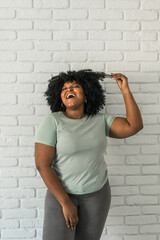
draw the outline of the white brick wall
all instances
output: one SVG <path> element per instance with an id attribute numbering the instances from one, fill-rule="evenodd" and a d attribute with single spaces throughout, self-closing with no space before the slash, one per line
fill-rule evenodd
<path id="1" fill-rule="evenodd" d="M 74 70 L 85 68 L 91 68 L 96 71 L 115 72 L 121 72 L 127 76 L 130 88 L 142 114 L 144 124 L 144 128 L 134 136 L 124 139 L 115 139 L 107 138 L 108 146 L 105 157 L 108 168 L 112 197 L 111 206 L 101 240 L 160 240 L 160 176 L 160 95 L 160 65 L 159 60 L 160 40 L 160 1 L 154 0 L 53 0 L 0 0 L 0 87 L 1 91 L 0 100 L 1 107 L 0 116 L 0 157 L 0 239 L 13 240 L 42 240 L 43 205 L 46 187 L 35 167 L 34 158 L 34 136 L 41 119 L 50 111 L 43 96 L 47 86 L 47 81 L 53 74 L 57 74 L 61 71 Z M 122 95 L 117 85 L 110 80 L 105 80 L 103 86 L 106 91 L 106 103 L 105 112 L 125 117 L 125 108 Z"/>

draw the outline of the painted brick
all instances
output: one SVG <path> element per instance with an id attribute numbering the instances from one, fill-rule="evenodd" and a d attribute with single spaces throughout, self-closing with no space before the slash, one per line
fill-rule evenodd
<path id="1" fill-rule="evenodd" d="M 122 40 L 124 41 L 112 41 L 106 42 L 107 46 L 107 49 L 112 50 L 119 50 L 130 51 L 134 51 L 139 49 L 139 43 L 130 41 L 126 41 Z M 127 61 L 129 60 L 127 59 L 126 59 Z M 134 57 L 133 60 L 134 62 Z"/>
<path id="2" fill-rule="evenodd" d="M 149 179 L 148 176 L 126 176 L 126 184 L 129 185 L 144 185 L 153 184 L 153 185 L 158 183 L 158 176 L 152 176 L 150 175 Z"/>
<path id="3" fill-rule="evenodd" d="M 148 155 L 143 155 L 131 156 L 127 156 L 126 159 L 126 163 L 130 165 L 144 165 L 148 164 L 146 165 L 150 164 L 148 165 L 157 164 L 159 162 L 158 158 L 159 157 L 155 155 L 151 155 L 147 154 Z"/>
<path id="4" fill-rule="evenodd" d="M 112 196 L 111 205 L 112 206 L 117 206 L 124 205 L 124 197 L 118 196 Z M 112 188 L 112 187 L 111 186 L 111 188 Z"/>
<path id="5" fill-rule="evenodd" d="M 11 229 L 12 228 L 17 229 L 18 228 L 20 224 L 19 225 L 19 221 L 14 219 L 15 220 L 2 219 L 4 220 L 0 220 L 0 228 L 3 229 Z"/>
<path id="6" fill-rule="evenodd" d="M 34 0 L 34 7 L 37 8 L 43 9 L 44 7 L 44 9 L 47 8 L 51 9 L 52 8 L 64 8 L 68 7 L 68 1 L 66 0 Z"/>
<path id="7" fill-rule="evenodd" d="M 1 41 L 0 48 L 0 49 L 9 51 L 9 50 L 13 51 L 11 50 L 15 51 L 18 50 L 16 51 L 21 50 L 28 50 L 33 49 L 33 45 L 32 42 L 24 41 Z M 21 63 L 16 63 L 17 65 Z"/>
<path id="8" fill-rule="evenodd" d="M 111 61 L 115 61 L 116 59 L 120 61 L 123 59 L 122 54 L 117 52 L 114 52 L 114 54 L 110 52 L 111 53 L 107 53 L 107 51 L 102 51 L 104 52 L 100 51 L 93 51 L 89 53 L 88 54 L 88 60 L 92 62 L 99 62 L 106 61 L 104 62 L 109 61 L 109 62 Z"/>
<path id="9" fill-rule="evenodd" d="M 27 168 L 17 167 L 10 167 L 9 169 L 7 168 L 0 169 L 0 173 L 1 177 L 7 177 L 11 176 L 16 177 L 23 177 L 28 176 L 32 177 L 30 176 L 35 176 L 35 169 L 33 168 L 29 168 L 25 167 Z"/>
<path id="10" fill-rule="evenodd" d="M 124 40 L 130 40 L 134 41 L 132 40 L 137 41 L 135 40 L 139 41 L 137 40 L 142 41 L 149 41 L 156 40 L 157 38 L 157 33 L 155 32 L 146 32 L 148 31 L 144 32 L 137 32 L 139 31 L 135 32 L 131 32 L 127 31 L 128 32 L 124 32 L 123 36 Z"/>
<path id="11" fill-rule="evenodd" d="M 92 19 L 97 19 L 112 20 L 121 20 L 123 16 L 123 13 L 119 11 L 110 10 L 102 9 L 98 9 L 94 10 L 89 10 L 89 18 Z"/>
<path id="12" fill-rule="evenodd" d="M 61 21 L 49 20 L 35 20 L 34 23 L 34 28 L 37 30 L 63 30 L 63 29 L 65 30 L 69 28 L 69 23 L 65 21 Z"/>
<path id="13" fill-rule="evenodd" d="M 157 205 L 143 206 L 142 207 L 142 212 L 145 214 L 159 214 L 160 212 L 159 206 L 157 203 Z"/>
<path id="14" fill-rule="evenodd" d="M 87 58 L 87 54 L 84 52 L 79 52 L 78 55 L 76 51 L 74 52 L 75 51 L 67 52 L 68 51 L 61 53 L 56 53 L 54 54 L 54 58 L 53 58 L 55 62 L 80 62 L 78 61 L 83 62 L 85 62 Z"/>
<path id="15" fill-rule="evenodd" d="M 139 1 L 133 1 L 133 0 L 129 2 L 126 0 L 119 0 L 121 1 L 117 0 L 113 0 L 115 1 L 110 0 L 108 1 L 107 2 L 107 8 L 112 9 L 137 9 L 139 6 Z"/>
<path id="16" fill-rule="evenodd" d="M 134 206 L 115 206 L 117 207 L 112 207 L 110 210 L 110 215 L 113 216 L 119 215 L 121 216 L 134 215 L 141 214 L 141 210 L 140 207 Z"/>
<path id="17" fill-rule="evenodd" d="M 27 51 L 27 52 L 22 51 L 17 54 L 17 59 L 22 62 L 25 61 L 30 62 L 28 61 L 41 62 L 45 61 L 48 62 L 52 61 L 52 54 L 47 52 L 43 53 L 43 54 L 39 51 L 34 51 L 36 52 L 30 51 L 32 52 Z"/>
<path id="18" fill-rule="evenodd" d="M 2 212 L 3 218 L 8 219 L 12 219 L 27 218 L 31 218 L 36 216 L 36 212 L 35 209 L 10 209 L 8 210 L 2 210 Z"/>
<path id="19" fill-rule="evenodd" d="M 43 228 L 43 219 L 41 218 L 35 218 L 31 219 L 21 219 L 20 222 L 22 228 L 35 228 L 40 229 L 38 228 Z"/>
<path id="20" fill-rule="evenodd" d="M 158 202 L 158 197 L 154 196 L 140 195 L 137 196 L 137 195 L 133 196 L 126 196 L 126 203 L 129 205 L 142 205 L 153 204 L 157 204 Z"/>
<path id="21" fill-rule="evenodd" d="M 27 20 L 20 20 L 22 21 L 17 20 L 13 19 L 15 20 L 1 20 L 0 23 L 0 29 L 7 29 L 12 30 L 27 29 L 31 29 L 32 27 L 32 22 Z"/>
<path id="22" fill-rule="evenodd" d="M 10 9 L 0 9 L 0 18 L 3 18 L 1 19 L 5 18 L 9 19 L 10 18 L 14 18 L 15 16 L 16 15 L 14 10 Z"/>
<path id="23" fill-rule="evenodd" d="M 17 236 L 19 239 L 19 237 L 23 238 L 30 237 L 28 238 L 33 238 L 35 235 L 35 230 L 19 229 L 13 230 L 15 229 L 12 229 L 8 230 L 3 230 L 2 233 L 2 238 L 10 238 L 10 239 L 14 237 L 14 240 Z"/>
<path id="24" fill-rule="evenodd" d="M 16 208 L 20 206 L 20 201 L 17 199 L 1 199 L 0 202 L 1 209 Z"/>
<path id="25" fill-rule="evenodd" d="M 63 20 L 70 19 L 74 19 L 72 20 L 77 19 L 86 19 L 88 15 L 87 10 L 71 9 L 67 9 L 61 10 L 63 9 L 59 10 L 55 9 L 54 11 L 53 9 L 53 19 L 57 19 L 55 20 L 60 19 L 60 20 L 63 19 Z"/>
<path id="26" fill-rule="evenodd" d="M 138 234 L 140 235 L 129 235 L 131 236 L 127 235 L 129 236 L 124 236 L 124 240 L 156 240 L 156 236 L 154 235 L 150 235 L 152 234 L 147 235 L 143 234 L 144 235 Z"/>
<path id="27" fill-rule="evenodd" d="M 151 20 L 149 21 L 153 20 L 157 20 L 158 16 L 157 12 L 151 11 L 144 11 L 141 9 L 139 10 L 125 10 L 124 15 L 124 19 L 129 20 Z"/>
<path id="28" fill-rule="evenodd" d="M 109 234 L 137 234 L 138 232 L 138 227 L 136 226 L 111 226 L 113 227 L 108 227 L 108 230 Z"/>
<path id="29" fill-rule="evenodd" d="M 48 40 L 52 39 L 52 33 L 48 31 L 48 32 L 44 30 L 45 31 L 37 30 L 38 31 L 34 30 L 26 30 L 28 31 L 23 30 L 19 30 L 17 33 L 18 37 L 18 39 L 23 40 L 23 39 L 26 40 L 32 40 L 30 39 L 36 40 L 40 40 L 38 39 L 44 40 Z M 45 55 L 45 52 L 44 53 Z"/>
<path id="30" fill-rule="evenodd" d="M 0 39 L 4 40 L 7 39 L 5 40 L 14 39 L 16 38 L 16 32 L 12 31 L 5 30 L 1 30 L 0 33 Z"/>
<path id="31" fill-rule="evenodd" d="M 145 194 L 151 195 L 155 195 L 160 194 L 160 186 L 158 185 L 159 186 L 156 185 L 154 186 L 141 186 L 140 189 L 140 193 Z"/>
<path id="32" fill-rule="evenodd" d="M 55 40 L 80 40 L 87 39 L 87 32 L 83 31 L 78 31 L 74 30 L 76 31 L 55 31 L 53 34 L 54 41 Z"/>
<path id="33" fill-rule="evenodd" d="M 151 224 L 153 225 L 148 225 L 140 226 L 140 233 L 160 233 L 160 231 L 159 224 Z"/>
<path id="34" fill-rule="evenodd" d="M 150 1 L 142 0 L 141 3 L 141 8 L 144 9 L 149 9 L 153 10 L 156 9 L 154 10 L 160 9 L 160 2 L 158 1 L 152 1 L 154 2 Z"/>
<path id="35" fill-rule="evenodd" d="M 111 30 L 109 31 L 113 30 L 114 32 L 114 30 L 129 31 L 136 31 L 140 30 L 140 23 L 132 21 L 125 21 L 119 20 L 121 21 L 109 21 L 107 24 L 107 30 Z"/>
<path id="36" fill-rule="evenodd" d="M 98 50 L 103 50 L 104 48 L 104 43 L 100 41 L 85 41 L 87 40 L 80 41 L 76 40 L 78 41 L 74 41 L 70 43 L 70 46 L 71 50 L 76 50 L 74 51 L 81 50 L 87 50 L 89 51 L 97 49 Z"/>
<path id="37" fill-rule="evenodd" d="M 124 59 L 127 61 L 145 61 L 143 62 L 150 61 L 156 61 L 158 60 L 158 56 L 157 53 L 139 52 L 134 52 L 132 53 L 127 53 L 124 55 Z M 134 50 L 136 49 L 131 49 L 132 47 L 131 45 L 130 48 L 128 44 L 128 49 L 125 50 Z M 133 47 L 137 46 L 134 43 Z M 126 48 L 125 46 L 124 48 Z"/>
<path id="38" fill-rule="evenodd" d="M 124 195 L 122 196 L 127 195 L 132 195 L 139 194 L 139 190 L 137 186 L 112 186 L 112 195 L 116 196 L 117 195 Z"/>
<path id="39" fill-rule="evenodd" d="M 96 29 L 100 30 L 104 29 L 105 26 L 103 21 L 86 20 L 84 20 L 80 21 L 76 20 L 78 21 L 71 21 L 71 29 L 74 30 L 91 30 L 95 29 L 98 30 Z"/>
<path id="40" fill-rule="evenodd" d="M 32 0 L 23 0 L 23 2 L 20 0 L 1 0 L 0 3 L 0 7 L 5 8 L 31 8 L 32 6 Z"/>
<path id="41" fill-rule="evenodd" d="M 103 8 L 104 6 L 104 0 L 94 0 L 96 1 L 88 0 L 78 0 L 74 1 L 76 0 L 71 0 L 70 3 L 72 8 Z"/>
<path id="42" fill-rule="evenodd" d="M 0 186 L 1 188 L 14 187 L 12 188 L 17 187 L 18 187 L 18 183 L 17 179 L 9 178 L 6 179 L 5 177 L 4 179 L 2 178 L 0 178 Z M 3 177 L 3 173 L 2 176 Z"/>
<path id="43" fill-rule="evenodd" d="M 17 19 L 40 19 L 38 18 L 43 19 L 50 19 L 51 17 L 51 12 L 50 10 L 46 10 L 32 9 L 27 10 L 25 9 L 26 10 L 21 9 L 20 11 L 19 8 L 16 12 L 16 15 Z"/>

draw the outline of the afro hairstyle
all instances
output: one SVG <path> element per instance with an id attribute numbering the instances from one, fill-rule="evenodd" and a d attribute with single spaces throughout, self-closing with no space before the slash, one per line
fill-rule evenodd
<path id="1" fill-rule="evenodd" d="M 67 82 L 71 82 L 75 81 L 82 86 L 85 95 L 88 103 L 84 103 L 84 112 L 88 117 L 96 115 L 100 110 L 104 108 L 106 99 L 104 91 L 99 81 L 99 80 L 103 81 L 103 77 L 104 78 L 109 74 L 107 74 L 103 72 L 96 72 L 91 70 L 93 69 L 81 69 L 83 70 L 75 71 L 67 71 L 67 73 L 63 72 L 61 72 L 56 76 L 52 76 L 52 78 L 48 80 L 48 87 L 46 91 L 44 93 L 47 103 L 50 107 L 51 112 L 66 111 L 66 108 L 64 103 L 62 107 L 62 101 L 61 96 L 60 96 L 63 85 Z"/>

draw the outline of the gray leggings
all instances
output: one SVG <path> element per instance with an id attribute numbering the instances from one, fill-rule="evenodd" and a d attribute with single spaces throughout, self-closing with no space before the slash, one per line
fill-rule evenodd
<path id="1" fill-rule="evenodd" d="M 44 210 L 43 233 L 43 240 L 99 240 L 102 234 L 102 233 L 108 213 L 110 207 L 111 199 L 111 191 L 108 179 L 104 186 L 99 190 L 95 192 L 91 193 L 78 195 L 76 194 L 72 194 L 68 193 L 70 198 L 77 207 L 78 211 L 78 215 L 79 221 L 74 230 L 71 230 L 71 228 L 68 228 L 62 211 L 62 207 L 58 201 L 51 192 L 47 188 L 45 199 Z"/>

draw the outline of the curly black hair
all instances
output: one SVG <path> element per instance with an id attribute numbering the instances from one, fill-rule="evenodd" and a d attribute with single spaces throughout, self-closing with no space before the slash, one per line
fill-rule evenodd
<path id="1" fill-rule="evenodd" d="M 51 112 L 65 111 L 67 107 L 63 106 L 65 105 L 61 106 L 62 102 L 60 94 L 63 86 L 66 82 L 73 82 L 74 80 L 83 87 L 84 93 L 87 99 L 87 103 L 85 103 L 84 107 L 84 111 L 85 115 L 89 116 L 93 116 L 97 114 L 105 105 L 105 101 L 106 99 L 104 91 L 100 83 L 99 84 L 99 80 L 103 81 L 103 80 L 107 75 L 106 73 L 102 72 L 95 72 L 91 70 L 93 69 L 81 69 L 83 70 L 75 71 L 67 71 L 67 73 L 63 72 L 61 72 L 56 76 L 52 76 L 52 78 L 48 80 L 49 84 L 47 89 L 44 93 L 44 95 L 49 106 L 50 106 Z"/>

